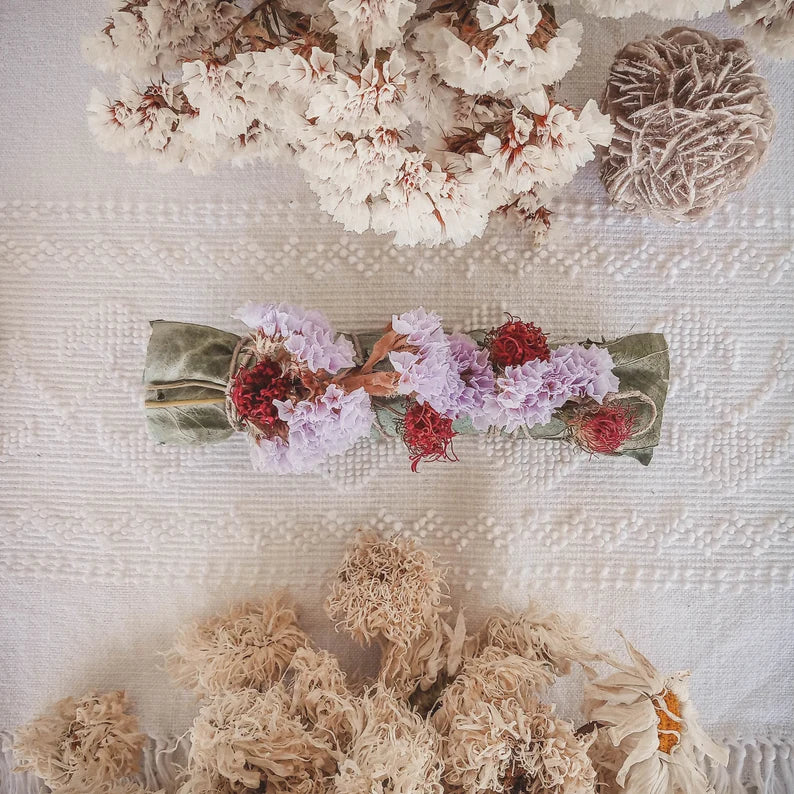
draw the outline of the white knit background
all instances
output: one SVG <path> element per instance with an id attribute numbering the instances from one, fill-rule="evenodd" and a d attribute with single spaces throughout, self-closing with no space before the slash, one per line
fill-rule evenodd
<path id="1" fill-rule="evenodd" d="M 155 657 L 183 620 L 277 585 L 289 586 L 308 627 L 354 663 L 359 654 L 332 633 L 322 612 L 323 576 L 337 561 L 351 530 L 364 524 L 415 532 L 450 563 L 454 593 L 469 605 L 473 623 L 492 602 L 523 603 L 531 595 L 549 605 L 590 614 L 603 625 L 604 642 L 616 643 L 606 628 L 619 627 L 663 669 L 692 668 L 692 688 L 707 726 L 718 734 L 774 738 L 794 731 L 794 520 L 792 510 L 794 280 L 792 273 L 794 67 L 758 58 L 780 113 L 770 159 L 749 189 L 705 223 L 669 228 L 610 211 L 591 164 L 558 205 L 559 236 L 538 252 L 516 234 L 492 235 L 462 250 L 398 250 L 382 237 L 349 235 L 319 212 L 297 173 L 287 168 L 224 169 L 204 179 L 131 165 L 97 150 L 87 131 L 83 110 L 90 88 L 104 79 L 80 61 L 78 36 L 102 23 L 103 0 L 54 6 L 45 0 L 0 0 L 0 185 L 0 523 L 0 731 L 30 718 L 53 699 L 93 687 L 125 687 L 135 699 L 145 727 L 155 735 L 180 734 L 188 725 L 194 704 L 170 686 Z M 506 309 L 539 323 L 553 336 L 619 335 L 631 331 L 664 331 L 671 347 L 672 380 L 661 443 L 650 469 L 629 460 L 590 459 L 554 444 L 466 439 L 455 446 L 462 462 L 410 470 L 404 450 L 394 444 L 364 445 L 317 476 L 272 479 L 250 472 L 243 438 L 199 450 L 155 447 L 144 432 L 140 381 L 150 318 L 205 322 L 238 331 L 229 312 L 249 299 L 292 301 L 324 310 L 340 331 L 380 328 L 393 312 L 424 303 L 457 328 L 495 324 Z M 583 58 L 558 95 L 573 102 L 600 95 L 610 60 L 621 44 L 667 26 L 644 17 L 620 24 L 587 18 Z M 732 34 L 720 19 L 702 26 Z"/>

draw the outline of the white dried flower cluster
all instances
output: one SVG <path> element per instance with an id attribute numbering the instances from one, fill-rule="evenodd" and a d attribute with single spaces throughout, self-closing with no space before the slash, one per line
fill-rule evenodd
<path id="1" fill-rule="evenodd" d="M 227 615 L 190 626 L 181 633 L 167 665 L 179 683 L 204 696 L 192 726 L 187 767 L 181 771 L 178 794 L 533 794 L 714 794 L 700 763 L 704 755 L 723 765 L 727 751 L 713 744 L 700 727 L 685 685 L 686 673 L 663 676 L 629 645 L 629 665 L 595 649 L 581 621 L 570 616 L 543 613 L 533 606 L 522 614 L 494 614 L 477 634 L 468 635 L 461 616 L 452 627 L 441 617 L 451 611 L 443 571 L 434 556 L 407 539 L 360 532 L 337 571 L 326 608 L 339 627 L 364 645 L 376 640 L 383 648 L 377 678 L 347 678 L 333 654 L 313 647 L 281 595 L 230 610 Z M 16 751 L 24 767 L 44 776 L 57 794 L 148 794 L 129 775 L 136 769 L 142 741 L 119 693 L 57 704 L 57 717 L 43 717 L 18 731 Z M 591 722 L 579 728 L 556 713 L 551 686 L 577 664 L 586 674 L 584 711 Z M 609 665 L 615 673 L 601 679 L 593 666 Z M 71 786 L 95 773 L 96 787 Z"/>
<path id="2" fill-rule="evenodd" d="M 746 38 L 759 46 L 772 56 L 780 58 L 794 58 L 794 0 L 579 0 L 580 5 L 589 12 L 602 17 L 623 18 L 639 13 L 644 13 L 659 19 L 688 19 L 703 18 L 727 9 L 734 23 L 743 26 Z"/>
<path id="3" fill-rule="evenodd" d="M 546 230 L 549 214 L 543 204 L 611 139 L 612 127 L 591 99 L 580 112 L 554 100 L 547 89 L 569 70 L 578 56 L 581 27 L 574 19 L 558 26 L 549 8 L 531 0 L 440 0 L 418 3 L 407 0 L 321 0 L 308 4 L 268 0 L 247 13 L 235 3 L 194 0 L 137 0 L 117 9 L 87 52 L 101 67 L 121 74 L 116 98 L 93 93 L 89 111 L 90 124 L 102 146 L 136 160 L 153 159 L 166 167 L 182 163 L 199 172 L 224 159 L 239 162 L 259 158 L 290 158 L 302 168 L 323 209 L 349 230 L 393 234 L 396 245 L 464 244 L 484 231 L 490 215 L 498 210 L 523 220 L 535 234 Z"/>
<path id="4" fill-rule="evenodd" d="M 794 0 L 743 0 L 737 7 L 731 10 L 730 14 L 733 21 L 746 27 L 744 33 L 748 40 L 760 46 L 771 55 L 780 58 L 794 58 Z"/>

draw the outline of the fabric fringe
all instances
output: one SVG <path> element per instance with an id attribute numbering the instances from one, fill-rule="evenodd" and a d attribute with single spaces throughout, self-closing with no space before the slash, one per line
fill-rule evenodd
<path id="1" fill-rule="evenodd" d="M 752 739 L 723 739 L 722 743 L 730 749 L 730 757 L 727 767 L 709 766 L 709 778 L 717 794 L 794 794 L 794 736 L 769 735 Z"/>
<path id="2" fill-rule="evenodd" d="M 722 741 L 731 750 L 727 768 L 710 766 L 708 772 L 716 794 L 794 794 L 794 736 L 769 735 L 752 739 L 731 739 Z M 150 740 L 144 750 L 139 781 L 151 791 L 162 789 L 168 794 L 173 794 L 180 771 L 186 766 L 190 740 L 186 735 L 177 739 L 163 740 Z M 41 794 L 47 790 L 41 781 L 30 773 L 13 773 L 15 764 L 12 751 L 12 733 L 0 731 L 0 794 Z"/>

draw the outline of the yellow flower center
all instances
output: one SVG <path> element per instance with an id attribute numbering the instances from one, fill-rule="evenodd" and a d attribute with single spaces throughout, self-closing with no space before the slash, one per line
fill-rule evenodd
<path id="1" fill-rule="evenodd" d="M 672 750 L 680 741 L 680 732 L 682 723 L 681 716 L 681 707 L 678 697 L 666 689 L 653 697 L 654 706 L 658 721 L 658 732 L 659 744 L 658 749 L 662 752 L 670 754 Z"/>

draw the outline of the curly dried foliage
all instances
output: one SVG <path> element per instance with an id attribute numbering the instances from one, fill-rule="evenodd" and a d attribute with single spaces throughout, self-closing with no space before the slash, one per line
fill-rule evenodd
<path id="1" fill-rule="evenodd" d="M 658 712 L 642 694 L 646 685 L 650 694 L 667 685 L 650 663 L 630 648 L 642 669 L 632 677 L 630 668 L 593 649 L 580 622 L 565 615 L 540 613 L 534 606 L 523 613 L 492 616 L 478 635 L 468 636 L 462 614 L 452 627 L 441 618 L 448 606 L 443 573 L 433 557 L 402 537 L 383 541 L 372 533 L 359 535 L 339 570 L 326 608 L 345 630 L 365 645 L 375 640 L 384 649 L 380 679 L 351 686 L 333 654 L 313 648 L 280 597 L 236 607 L 225 616 L 186 628 L 167 660 L 177 679 L 207 694 L 191 729 L 191 750 L 177 794 L 505 794 L 595 794 L 597 772 L 603 792 L 617 786 L 615 772 L 625 761 L 597 732 L 583 736 L 539 699 L 559 675 L 568 674 L 574 662 L 582 665 L 591 682 L 597 674 L 588 665 L 599 660 L 622 672 L 601 684 L 618 703 L 640 711 L 640 729 Z M 136 771 L 143 740 L 120 692 L 59 702 L 52 713 L 19 730 L 15 750 L 22 769 L 34 771 L 61 794 L 148 794 L 135 783 L 117 780 Z M 689 722 L 690 745 L 699 746 L 720 763 L 720 757 L 695 722 Z M 612 708 L 609 736 L 630 734 L 638 723 L 619 723 L 620 709 Z M 677 766 L 676 780 L 701 780 L 702 773 Z M 673 783 L 659 794 L 689 789 Z M 688 703 L 680 719 L 693 720 Z M 651 725 L 652 740 L 657 741 L 657 726 Z"/>
<path id="2" fill-rule="evenodd" d="M 437 615 L 449 610 L 446 606 L 448 597 L 443 571 L 432 554 L 419 548 L 414 540 L 401 537 L 382 539 L 374 532 L 362 532 L 348 551 L 336 574 L 331 593 L 326 602 L 326 610 L 330 618 L 360 643 L 368 645 L 375 639 L 404 646 L 418 638 Z"/>
<path id="3" fill-rule="evenodd" d="M 41 778 L 50 788 L 59 789 L 68 786 L 76 791 L 90 785 L 96 788 L 138 771 L 141 752 L 146 736 L 138 732 L 137 718 L 127 713 L 129 703 L 124 692 L 115 691 L 103 694 L 90 693 L 78 699 L 66 698 L 56 703 L 51 712 L 18 729 L 15 736 L 14 753 L 18 766 L 16 771 L 31 771 Z"/>
<path id="4" fill-rule="evenodd" d="M 588 741 L 576 737 L 570 724 L 553 716 L 553 708 L 537 700 L 537 691 L 553 681 L 547 662 L 509 654 L 506 650 L 491 646 L 484 649 L 480 655 L 465 662 L 460 674 L 445 691 L 431 720 L 443 738 L 444 780 L 452 788 L 466 792 L 548 792 L 578 794 L 594 791 L 595 773 L 587 755 Z"/>
<path id="5" fill-rule="evenodd" d="M 692 221 L 709 214 L 733 192 L 743 189 L 765 157 L 774 128 L 775 113 L 767 91 L 766 81 L 754 71 L 753 61 L 741 40 L 721 40 L 711 34 L 687 28 L 674 28 L 659 37 L 648 37 L 625 47 L 613 62 L 601 110 L 610 113 L 617 129 L 602 161 L 601 178 L 615 206 L 625 211 L 671 221 Z"/>
<path id="6" fill-rule="evenodd" d="M 173 647 L 166 655 L 166 668 L 176 683 L 201 695 L 208 695 L 248 688 L 265 689 L 281 678 L 297 650 L 309 644 L 308 636 L 296 625 L 296 613 L 285 601 L 283 594 L 277 593 L 263 600 L 236 605 L 226 614 L 187 626 L 179 634 Z"/>
<path id="7" fill-rule="evenodd" d="M 331 748 L 323 739 L 307 730 L 300 720 L 290 713 L 291 696 L 281 684 L 263 693 L 249 689 L 215 695 L 204 704 L 193 724 L 188 768 L 190 772 L 214 772 L 233 784 L 257 790 L 266 786 L 268 791 L 286 794 L 312 794 L 323 790 L 323 778 L 336 769 Z"/>
<path id="8" fill-rule="evenodd" d="M 556 613 L 543 614 L 535 605 L 531 606 L 521 614 L 495 615 L 488 619 L 483 631 L 485 644 L 495 646 L 528 659 L 546 662 L 556 675 L 567 675 L 571 670 L 572 663 L 586 665 L 598 658 L 584 622 L 575 616 Z"/>
<path id="9" fill-rule="evenodd" d="M 338 794 L 369 794 L 375 792 L 386 794 L 442 794 L 441 776 L 440 741 L 437 732 L 402 700 L 387 689 L 378 686 L 363 695 L 358 701 L 351 740 L 334 781 L 334 791 Z"/>
<path id="10" fill-rule="evenodd" d="M 314 726 L 320 735 L 326 735 L 331 743 L 337 748 L 346 744 L 350 739 L 356 714 L 355 697 L 348 687 L 346 676 L 335 657 L 326 651 L 319 651 L 309 648 L 302 648 L 296 652 L 289 669 L 289 678 L 291 698 L 291 713 L 299 715 L 304 721 Z"/>
<path id="11" fill-rule="evenodd" d="M 441 617 L 450 610 L 444 572 L 433 555 L 419 548 L 414 540 L 401 537 L 382 539 L 375 533 L 359 533 L 338 570 L 325 606 L 328 615 L 342 629 L 363 645 L 377 641 L 383 649 L 381 677 L 384 682 L 408 693 L 419 685 L 426 689 L 434 682 L 450 657 L 459 656 L 462 639 Z"/>

